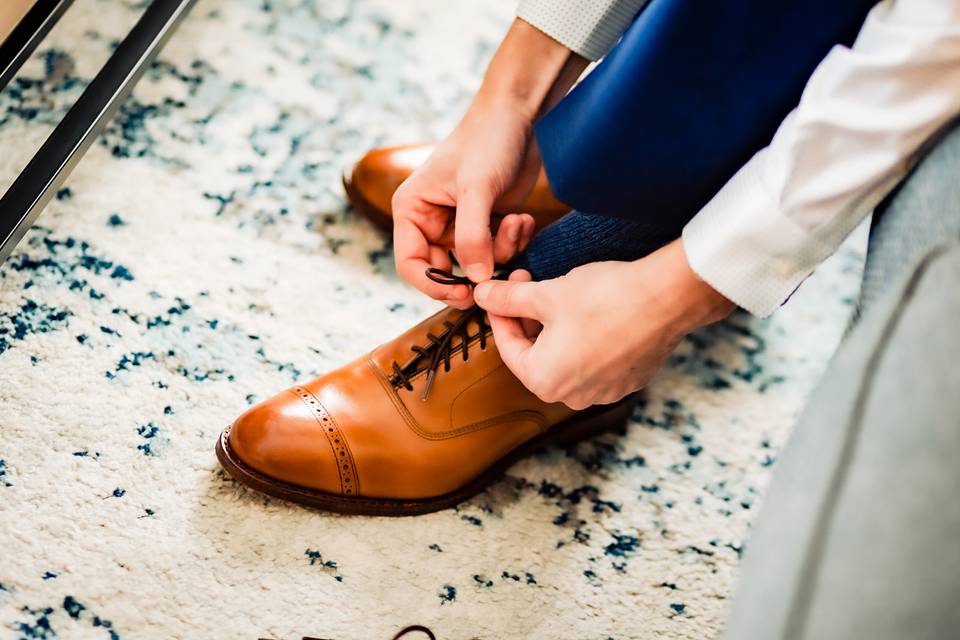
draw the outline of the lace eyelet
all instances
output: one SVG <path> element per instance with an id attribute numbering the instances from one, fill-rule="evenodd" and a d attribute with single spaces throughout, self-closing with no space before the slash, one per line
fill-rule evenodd
<path id="1" fill-rule="evenodd" d="M 428 347 L 414 345 L 409 348 L 417 355 L 402 368 L 396 360 L 392 364 L 393 373 L 389 382 L 398 389 L 402 387 L 410 391 L 414 390 L 409 378 L 426 372 L 427 376 L 421 400 L 427 400 L 433 385 L 437 371 L 442 362 L 446 374 L 452 370 L 451 355 L 455 354 L 456 349 L 460 349 L 464 363 L 469 360 L 469 351 L 471 340 L 478 339 L 481 351 L 486 351 L 486 338 L 491 329 L 485 318 L 485 311 L 476 305 L 462 312 L 454 321 L 443 319 L 444 329 L 439 337 L 427 331 Z M 425 270 L 427 277 L 437 283 L 447 285 L 464 284 L 472 287 L 472 282 L 464 276 L 457 276 L 449 272 L 433 268 Z M 470 335 L 471 324 L 476 325 L 478 333 Z"/>

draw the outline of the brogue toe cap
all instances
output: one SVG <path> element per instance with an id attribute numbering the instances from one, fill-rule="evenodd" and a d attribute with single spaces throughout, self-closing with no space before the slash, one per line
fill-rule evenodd
<path id="1" fill-rule="evenodd" d="M 338 431 L 332 439 L 323 423 L 307 403 L 292 390 L 251 408 L 233 422 L 227 439 L 231 453 L 254 471 L 273 480 L 335 494 L 345 493 L 344 475 L 350 475 L 342 472 L 334 439 L 342 440 L 343 436 Z"/>

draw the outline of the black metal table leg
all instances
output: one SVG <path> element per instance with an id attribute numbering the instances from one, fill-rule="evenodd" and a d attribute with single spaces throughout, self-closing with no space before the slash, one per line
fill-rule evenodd
<path id="1" fill-rule="evenodd" d="M 9 35 L 0 45 L 0 88 L 4 87 L 15 74 L 36 47 L 71 4 L 73 0 L 37 0 Z"/>
<path id="2" fill-rule="evenodd" d="M 6 259 L 125 98 L 196 0 L 154 0 L 68 112 L 32 158 L 0 200 L 0 263 Z"/>

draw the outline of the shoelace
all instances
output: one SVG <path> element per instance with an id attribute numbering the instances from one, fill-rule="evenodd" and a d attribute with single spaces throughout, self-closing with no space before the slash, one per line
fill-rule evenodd
<path id="1" fill-rule="evenodd" d="M 490 329 L 486 321 L 484 309 L 476 305 L 464 311 L 455 321 L 444 320 L 444 332 L 438 336 L 428 332 L 427 337 L 430 342 L 427 346 L 414 345 L 409 348 L 418 356 L 402 367 L 396 360 L 392 364 L 391 384 L 402 386 L 408 390 L 413 391 L 411 378 L 424 371 L 428 372 L 422 396 L 422 401 L 427 399 L 433 386 L 440 364 L 443 363 L 445 373 L 450 371 L 452 353 L 454 349 L 453 339 L 457 336 L 461 337 L 460 348 L 464 362 L 469 359 L 469 341 L 478 337 L 481 350 L 486 347 L 487 335 Z M 456 275 L 441 269 L 431 268 L 426 270 L 426 276 L 438 284 L 449 285 L 463 284 L 473 287 L 473 282 L 468 278 Z M 479 333 L 474 336 L 469 335 L 469 322 L 475 322 L 479 328 Z"/>
<path id="2" fill-rule="evenodd" d="M 403 629 L 394 636 L 393 640 L 399 640 L 403 636 L 411 632 L 419 631 L 427 635 L 430 640 L 436 640 L 436 638 L 432 631 L 426 627 L 421 625 L 412 625 Z"/>
<path id="3" fill-rule="evenodd" d="M 392 640 L 397 640 L 410 633 L 419 631 L 420 632 L 426 634 L 429 640 L 436 640 L 436 637 L 430 629 L 421 625 L 411 625 L 401 630 L 394 636 Z M 322 638 L 306 637 L 306 636 L 301 639 L 304 640 L 327 640 Z"/>

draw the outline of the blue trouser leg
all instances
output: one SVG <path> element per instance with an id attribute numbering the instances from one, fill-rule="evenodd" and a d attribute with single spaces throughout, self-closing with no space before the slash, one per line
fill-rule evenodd
<path id="1" fill-rule="evenodd" d="M 960 238 L 960 216 L 943 208 L 950 202 L 960 203 L 960 182 L 956 178 L 960 169 L 960 124 L 948 132 L 904 181 L 876 209 L 872 225 L 860 301 L 861 310 L 869 308 L 921 254 L 938 242 Z M 633 260 L 641 258 L 679 236 L 690 215 L 664 219 L 652 216 L 648 219 L 629 219 L 573 212 L 539 233 L 516 266 L 529 269 L 536 280 L 554 278 L 587 263 L 606 260 Z"/>
<path id="2" fill-rule="evenodd" d="M 851 44 L 875 0 L 651 0 L 607 57 L 578 86 L 536 124 L 536 135 L 550 183 L 559 198 L 580 211 L 673 224 L 695 214 L 755 152 L 767 145 L 783 118 L 797 105 L 810 75 L 835 44 Z"/>
<path id="3" fill-rule="evenodd" d="M 768 144 L 778 124 L 797 103 L 810 74 L 834 44 L 852 42 L 874 0 L 726 0 L 717 3 L 700 0 L 651 0 L 618 44 L 590 75 L 536 125 L 537 138 L 552 187 L 562 200 L 581 210 L 617 218 L 575 212 L 540 234 L 532 244 L 523 263 L 539 280 L 559 276 L 580 265 L 599 260 L 632 260 L 645 255 L 680 235 L 683 227 L 753 153 Z"/>

